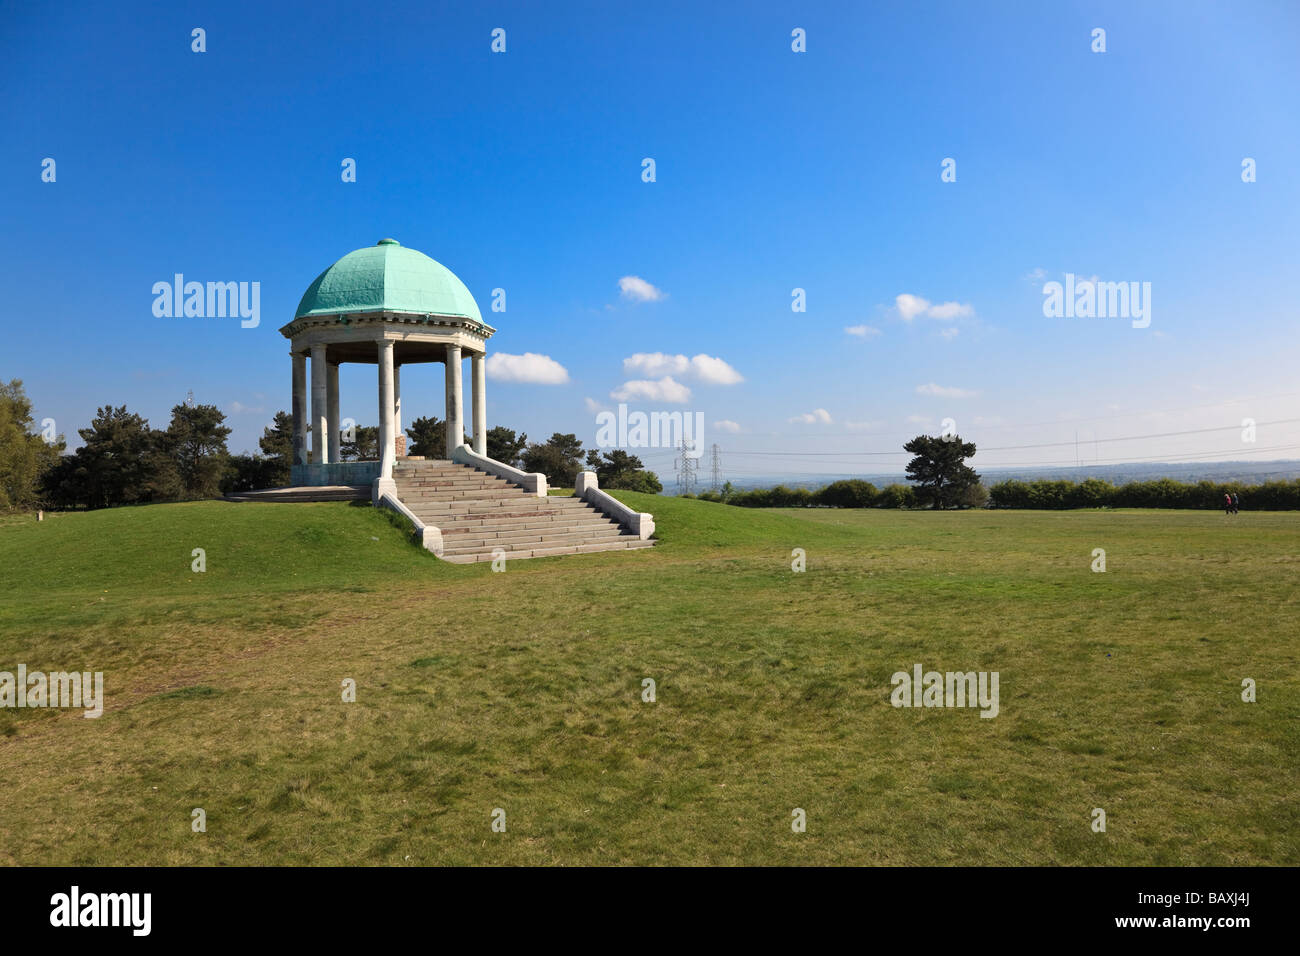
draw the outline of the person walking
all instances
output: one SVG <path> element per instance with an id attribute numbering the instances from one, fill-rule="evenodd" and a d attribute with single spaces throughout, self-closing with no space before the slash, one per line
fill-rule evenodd
<path id="1" fill-rule="evenodd" d="M 1236 493 L 1232 493 L 1232 514 L 1239 514 L 1239 495 Z"/>
<path id="2" fill-rule="evenodd" d="M 1225 515 L 1232 515 L 1232 499 L 1230 494 L 1226 493 L 1224 495 Z"/>

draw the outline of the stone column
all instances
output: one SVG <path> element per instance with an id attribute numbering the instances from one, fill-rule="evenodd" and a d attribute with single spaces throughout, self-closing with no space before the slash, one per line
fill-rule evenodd
<path id="1" fill-rule="evenodd" d="M 303 352 L 295 351 L 291 353 L 292 365 L 292 417 L 293 421 L 292 444 L 292 465 L 303 465 L 307 463 L 307 429 L 308 421 L 306 363 L 306 356 Z"/>
<path id="2" fill-rule="evenodd" d="M 486 455 L 486 437 L 487 425 L 485 397 L 485 353 L 472 353 L 473 428 L 473 450 L 481 455 Z"/>
<path id="3" fill-rule="evenodd" d="M 401 408 L 400 379 L 400 365 L 395 365 L 394 370 L 394 433 L 395 451 L 400 450 L 402 454 L 406 454 L 405 445 L 405 437 L 403 431 Z"/>
<path id="4" fill-rule="evenodd" d="M 332 364 L 327 366 L 327 411 L 330 428 L 328 446 L 329 461 L 338 462 L 342 460 L 341 452 L 339 374 L 339 366 Z"/>
<path id="5" fill-rule="evenodd" d="M 379 416 L 380 420 L 379 431 L 381 466 L 381 479 L 392 479 L 395 460 L 394 437 L 394 343 L 390 340 L 385 340 L 378 343 Z"/>
<path id="6" fill-rule="evenodd" d="M 313 464 L 324 464 L 329 462 L 328 440 L 329 422 L 327 406 L 327 370 L 326 347 L 323 343 L 311 346 L 312 414 L 311 420 Z"/>
<path id="7" fill-rule="evenodd" d="M 463 443 L 463 412 L 461 350 L 459 344 L 447 344 L 446 350 L 446 454 L 449 459 L 456 447 Z"/>

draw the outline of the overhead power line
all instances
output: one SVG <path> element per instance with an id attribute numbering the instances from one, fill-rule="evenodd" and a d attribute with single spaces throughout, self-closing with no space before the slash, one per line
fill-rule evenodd
<path id="1" fill-rule="evenodd" d="M 799 452 L 795 451 L 777 452 L 729 450 L 731 455 L 794 457 L 869 457 L 906 455 L 904 450 L 883 451 Z M 1241 425 L 1231 425 L 1200 429 L 1111 438 L 1096 438 L 1089 440 L 1093 444 L 1144 440 L 1228 431 L 1240 431 Z M 981 452 L 1012 450 L 1020 450 L 1074 446 L 1074 441 L 1055 442 L 1006 446 L 992 446 L 977 449 Z M 1300 423 L 1300 418 L 1292 418 L 1256 423 L 1256 428 L 1274 425 Z"/>

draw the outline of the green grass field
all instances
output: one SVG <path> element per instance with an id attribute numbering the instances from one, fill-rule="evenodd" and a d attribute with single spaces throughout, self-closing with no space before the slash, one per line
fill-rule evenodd
<path id="1" fill-rule="evenodd" d="M 516 562 L 505 572 L 442 563 L 414 547 L 383 513 L 350 505 L 183 503 L 0 523 L 0 670 L 103 670 L 107 703 L 102 718 L 87 721 L 78 710 L 0 710 L 0 862 L 12 864 L 1298 864 L 1300 735 L 1300 513 L 1046 512 L 754 511 L 690 500 L 619 494 L 656 518 L 661 543 L 652 550 Z M 890 706 L 890 675 L 919 663 L 927 669 L 1000 672 L 1000 716 L 983 720 L 976 709 L 901 709 Z M 806 549 L 807 573 L 791 572 L 791 549 Z M 1242 702 L 1242 678 L 1258 681 L 1258 702 Z M 206 549 L 207 572 L 191 572 L 192 548 Z M 807 833 L 791 832 L 792 809 L 807 811 Z M 1106 549 L 1107 573 L 1091 572 L 1093 548 Z M 191 832 L 193 808 L 207 811 L 207 833 Z M 657 681 L 657 702 L 641 702 L 644 677 Z M 341 701 L 343 679 L 357 681 L 357 703 Z M 1091 831 L 1093 808 L 1106 810 L 1107 832 Z M 491 831 L 493 808 L 506 810 L 506 833 Z"/>

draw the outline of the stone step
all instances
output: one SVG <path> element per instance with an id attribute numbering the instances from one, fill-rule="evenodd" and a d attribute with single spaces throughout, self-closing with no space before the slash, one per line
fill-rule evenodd
<path id="1" fill-rule="evenodd" d="M 542 499 L 524 499 L 514 500 L 505 499 L 491 500 L 476 499 L 446 500 L 416 500 L 407 504 L 414 510 L 424 510 L 431 514 L 441 515 L 449 519 L 496 518 L 519 515 L 576 515 L 599 512 L 584 503 L 557 506 Z"/>
<path id="2" fill-rule="evenodd" d="M 427 523 L 431 523 L 441 528 L 473 527 L 527 522 L 550 523 L 566 523 L 587 521 L 593 519 L 609 520 L 607 516 L 592 510 L 562 510 L 554 511 L 526 510 L 517 512 L 501 509 L 483 513 L 455 512 L 423 512 L 417 508 L 411 511 Z"/>
<path id="3" fill-rule="evenodd" d="M 506 485 L 469 486 L 465 485 L 436 488 L 403 488 L 400 484 L 397 489 L 400 496 L 404 494 L 412 498 L 424 498 L 430 500 L 449 500 L 449 494 L 459 491 L 480 491 L 485 493 L 494 493 L 486 497 L 498 497 L 507 496 L 521 498 L 535 498 L 536 496 L 514 486 Z"/>
<path id="4" fill-rule="evenodd" d="M 428 480 L 433 479 L 444 480 L 454 478 L 489 478 L 499 480 L 505 480 L 494 474 L 476 469 L 458 466 L 452 469 L 405 470 L 395 469 L 393 477 L 397 480 Z"/>
<path id="5" fill-rule="evenodd" d="M 482 493 L 484 497 L 517 496 L 529 497 L 523 490 L 508 485 L 472 484 L 467 483 L 461 484 L 412 487 L 398 483 L 396 491 L 404 499 L 449 500 L 461 493 L 475 494 Z"/>
<path id="6" fill-rule="evenodd" d="M 508 492 L 521 501 L 540 502 L 570 502 L 574 505 L 585 505 L 586 502 L 572 496 L 558 496 L 552 494 L 539 497 L 531 492 L 527 492 L 522 488 L 514 488 L 510 485 L 506 485 Z M 420 497 L 423 492 L 417 492 L 415 497 Z M 556 505 L 556 507 L 565 507 L 565 505 Z"/>
<path id="7" fill-rule="evenodd" d="M 369 485 L 329 486 L 278 488 L 234 493 L 224 496 L 226 500 L 242 502 L 321 502 L 364 499 L 370 498 Z"/>
<path id="8" fill-rule="evenodd" d="M 395 478 L 395 483 L 399 489 L 428 489 L 486 487 L 519 488 L 501 479 L 490 476 L 480 477 L 417 478 Z"/>
<path id="9" fill-rule="evenodd" d="M 465 465 L 453 464 L 403 463 L 398 461 L 394 466 L 394 474 L 400 474 L 464 473 L 471 473 L 480 472 L 480 469 Z"/>
<path id="10" fill-rule="evenodd" d="M 475 500 L 467 499 L 442 500 L 432 499 L 401 499 L 414 512 L 432 515 L 495 515 L 500 516 L 509 513 L 554 513 L 592 510 L 586 503 L 571 499 L 546 499 L 530 497 L 516 499 Z M 555 504 L 557 500 L 561 502 L 570 501 L 573 503 Z"/>
<path id="11" fill-rule="evenodd" d="M 397 480 L 443 480 L 455 478 L 488 478 L 498 480 L 506 480 L 494 474 L 476 469 L 465 467 L 459 467 L 454 469 L 438 470 L 401 471 L 395 469 L 393 477 Z"/>
<path id="12" fill-rule="evenodd" d="M 618 524 L 606 516 L 593 511 L 586 514 L 581 513 L 556 515 L 520 515 L 515 518 L 499 518 L 461 522 L 445 522 L 434 526 L 442 529 L 443 533 L 455 535 L 477 531 L 511 531 L 516 528 L 538 528 L 545 529 L 566 528 L 571 524 L 583 527 L 600 527 L 605 524 Z"/>
<path id="13" fill-rule="evenodd" d="M 452 466 L 423 468 L 403 467 L 399 465 L 394 467 L 394 477 L 415 478 L 457 476 L 496 476 L 489 472 L 467 466 L 456 465 Z"/>
<path id="14" fill-rule="evenodd" d="M 601 529 L 608 527 L 619 528 L 618 524 L 602 515 L 595 514 L 588 516 L 578 516 L 574 518 L 561 518 L 557 520 L 528 518 L 506 519 L 501 521 L 444 523 L 438 526 L 444 535 L 467 535 L 498 534 L 504 532 L 525 530 L 550 531 L 558 531 L 562 529 L 579 528 Z"/>
<path id="15" fill-rule="evenodd" d="M 602 534 L 583 531 L 561 534 L 543 533 L 514 537 L 461 540 L 444 538 L 444 555 L 490 552 L 498 548 L 509 552 L 521 550 L 533 550 L 541 548 L 573 546 L 604 543 L 629 539 L 620 535 L 617 529 L 612 529 L 607 533 Z"/>
<path id="16" fill-rule="evenodd" d="M 497 476 L 475 471 L 463 471 L 458 473 L 440 474 L 436 473 L 422 474 L 409 474 L 395 473 L 393 477 L 396 482 L 401 483 L 450 482 L 467 482 L 480 481 L 513 484 Z"/>
<path id="17" fill-rule="evenodd" d="M 467 499 L 472 500 L 485 500 L 527 497 L 520 489 L 507 486 L 496 488 L 462 488 L 430 490 L 402 493 L 402 489 L 398 487 L 398 496 L 405 502 L 408 496 L 413 501 L 451 501 Z"/>
<path id="18" fill-rule="evenodd" d="M 557 531 L 561 528 L 616 528 L 621 526 L 602 515 L 583 515 L 561 516 L 557 519 L 545 518 L 508 518 L 493 522 L 447 522 L 437 525 L 444 535 L 492 535 L 505 531 L 529 531 L 536 528 L 538 532 L 547 531 Z"/>
<path id="19" fill-rule="evenodd" d="M 461 469 L 457 471 L 439 472 L 406 472 L 394 471 L 394 480 L 403 481 L 444 480 L 461 479 L 490 479 L 503 481 L 506 480 L 488 473 L 470 469 Z"/>
<path id="20" fill-rule="evenodd" d="M 612 551 L 641 549 L 651 547 L 656 543 L 652 540 L 645 540 L 630 537 L 606 542 L 573 546 L 549 547 L 507 552 L 506 558 L 507 562 L 526 558 L 559 556 Z M 492 561 L 493 556 L 490 551 L 479 554 L 468 554 L 444 555 L 444 559 L 451 563 L 466 564 Z"/>

